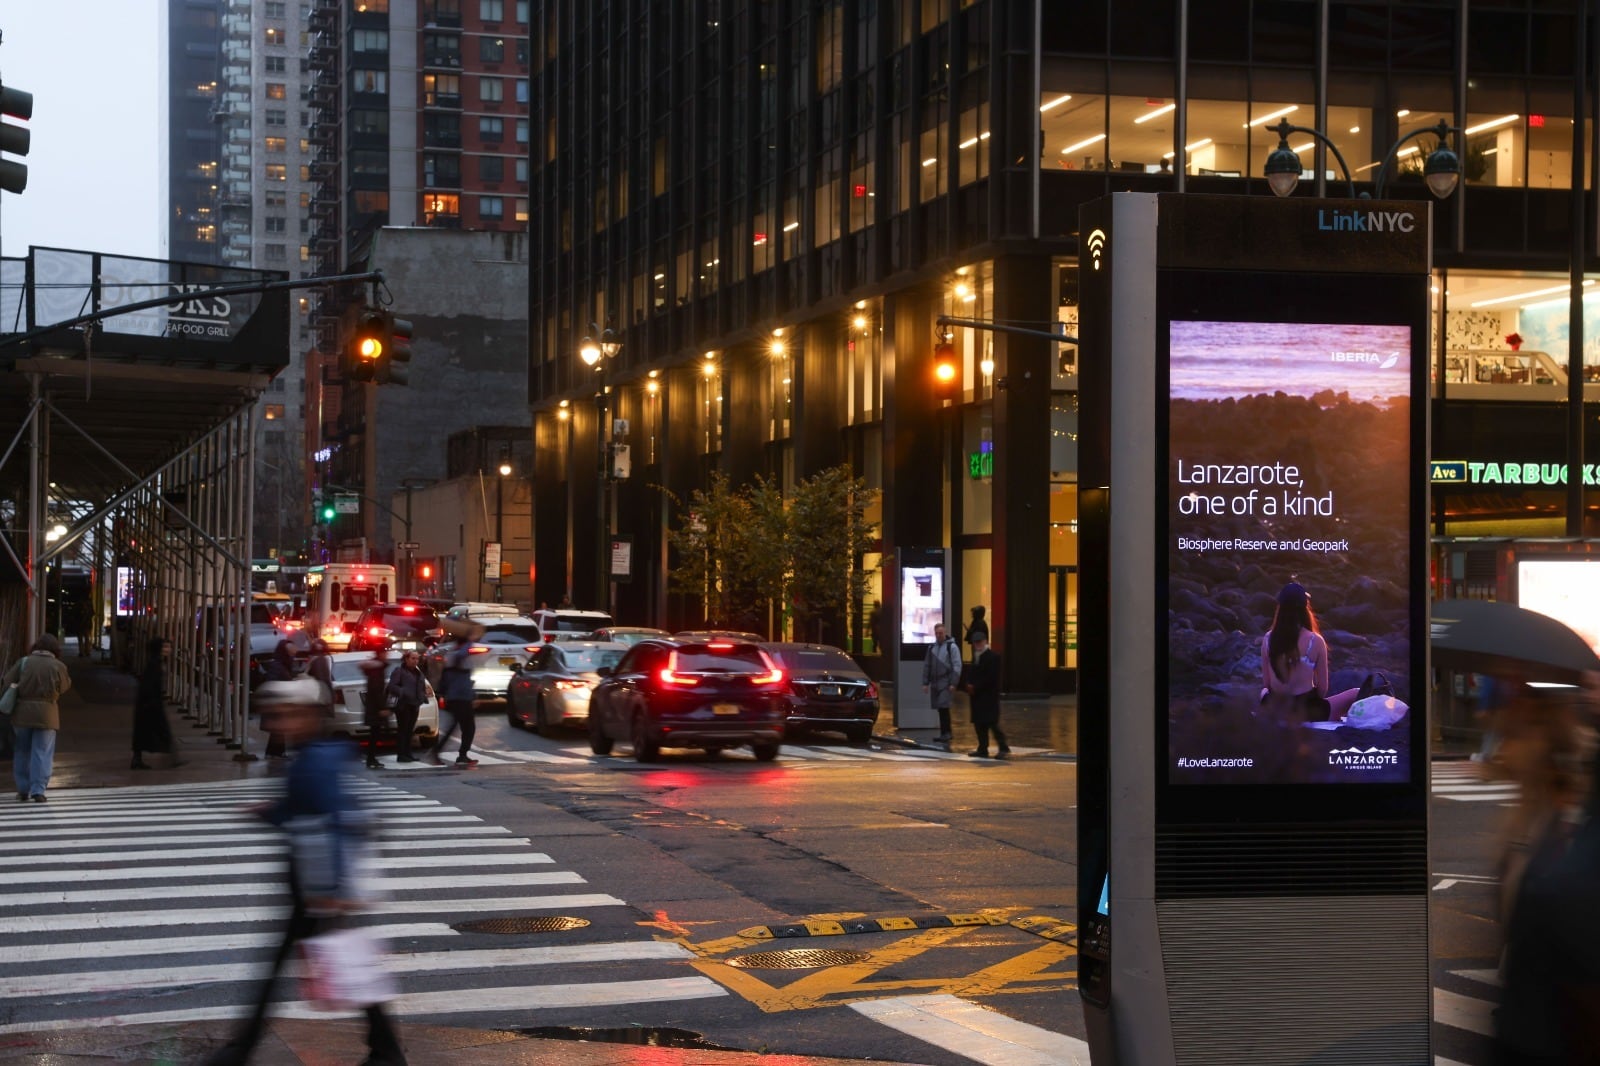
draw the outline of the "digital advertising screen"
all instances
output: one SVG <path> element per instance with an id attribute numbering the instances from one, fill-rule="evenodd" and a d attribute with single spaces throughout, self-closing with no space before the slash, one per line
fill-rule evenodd
<path id="1" fill-rule="evenodd" d="M 944 623 L 944 608 L 943 569 L 939 567 L 911 566 L 902 566 L 901 577 L 901 631 L 900 638 L 902 646 L 915 644 L 932 645 L 934 626 Z"/>
<path id="2" fill-rule="evenodd" d="M 1519 560 L 1516 571 L 1518 605 L 1560 621 L 1577 633 L 1590 647 L 1600 651 L 1600 620 L 1594 607 L 1600 600 L 1600 562 L 1573 559 L 1553 560 Z"/>
<path id="3" fill-rule="evenodd" d="M 117 618 L 136 614 L 135 591 L 133 581 L 133 568 L 125 566 L 118 566 L 115 571 L 116 591 L 114 613 Z"/>
<path id="4" fill-rule="evenodd" d="M 1412 705 L 1411 327 L 1399 324 L 1178 320 L 1168 322 L 1166 374 L 1166 699 L 1167 779 L 1170 785 L 1404 784 L 1411 780 Z"/>

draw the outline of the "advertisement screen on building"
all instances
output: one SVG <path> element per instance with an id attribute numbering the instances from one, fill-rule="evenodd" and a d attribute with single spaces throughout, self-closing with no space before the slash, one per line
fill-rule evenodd
<path id="1" fill-rule="evenodd" d="M 1408 783 L 1412 764 L 1411 528 L 1412 330 L 1401 324 L 1171 320 L 1166 339 L 1166 546 L 1166 688 L 1168 781 L 1174 785 Z"/>
<path id="2" fill-rule="evenodd" d="M 1518 605 L 1560 621 L 1577 633 L 1590 647 L 1600 651 L 1600 619 L 1594 606 L 1600 601 L 1600 562 L 1574 559 L 1563 560 L 1548 559 L 1544 560 L 1518 560 L 1516 572 Z"/>
<path id="3" fill-rule="evenodd" d="M 944 596 L 942 567 L 933 566 L 904 566 L 902 570 L 901 591 L 901 645 L 932 645 L 934 627 L 944 622 L 943 614 Z"/>

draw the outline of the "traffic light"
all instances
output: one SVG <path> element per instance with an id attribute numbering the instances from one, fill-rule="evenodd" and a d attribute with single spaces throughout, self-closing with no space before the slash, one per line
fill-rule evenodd
<path id="1" fill-rule="evenodd" d="M 0 85 L 0 116 L 26 121 L 31 119 L 33 107 L 32 93 Z M 0 152 L 21 156 L 28 155 L 32 135 L 28 128 L 0 120 Z M 0 159 L 0 190 L 21 194 L 27 183 L 27 167 L 10 159 Z"/>
<path id="2" fill-rule="evenodd" d="M 347 377 L 356 381 L 380 381 L 380 371 L 387 366 L 389 347 L 388 320 L 384 312 L 369 309 L 361 312 L 347 349 L 346 366 Z"/>
<path id="3" fill-rule="evenodd" d="M 434 574 L 434 567 L 432 563 L 428 561 L 422 561 L 417 564 L 416 577 L 421 582 L 429 582 L 433 580 Z"/>
<path id="4" fill-rule="evenodd" d="M 412 347 L 413 325 L 411 321 L 396 317 L 391 313 L 386 313 L 390 346 L 388 358 L 380 381 L 403 385 L 409 384 L 409 366 L 412 356 Z"/>
<path id="5" fill-rule="evenodd" d="M 952 399 L 957 395 L 960 385 L 960 375 L 954 346 L 946 341 L 935 345 L 933 370 L 937 395 L 942 399 Z"/>
<path id="6" fill-rule="evenodd" d="M 319 495 L 316 499 L 315 507 L 317 518 L 324 523 L 331 523 L 335 518 L 337 511 L 332 499 Z"/>

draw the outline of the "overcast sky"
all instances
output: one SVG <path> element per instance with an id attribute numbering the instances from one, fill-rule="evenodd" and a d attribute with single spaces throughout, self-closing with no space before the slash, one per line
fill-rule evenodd
<path id="1" fill-rule="evenodd" d="M 165 256 L 165 4 L 159 0 L 12 0 L 0 6 L 0 82 L 33 93 L 32 145 L 25 162 L 30 174 L 23 194 L 0 193 L 0 247 L 7 256 L 21 256 L 31 244 L 161 258 Z"/>

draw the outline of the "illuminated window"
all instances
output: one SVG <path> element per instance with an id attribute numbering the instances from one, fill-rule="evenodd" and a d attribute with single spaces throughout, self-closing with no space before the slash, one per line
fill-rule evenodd
<path id="1" fill-rule="evenodd" d="M 196 227 L 196 240 L 201 242 L 212 243 L 215 241 L 215 226 L 211 224 L 206 224 Z"/>
<path id="2" fill-rule="evenodd" d="M 286 138 L 273 136 L 269 136 L 264 139 L 264 147 L 267 152 L 280 154 L 286 151 Z"/>
<path id="3" fill-rule="evenodd" d="M 281 28 L 270 27 L 265 30 L 265 43 L 270 46 L 283 46 L 285 42 L 286 31 Z"/>
<path id="4" fill-rule="evenodd" d="M 527 222 L 529 218 L 529 200 L 526 198 L 517 198 L 515 201 L 515 220 L 519 222 Z"/>
<path id="5" fill-rule="evenodd" d="M 277 421 L 285 418 L 285 405 L 281 404 L 268 404 L 264 406 L 263 415 L 264 420 L 269 421 Z"/>
<path id="6" fill-rule="evenodd" d="M 458 222 L 460 213 L 460 197 L 455 194 L 430 194 L 424 197 L 424 224 L 429 225 L 452 225 Z"/>
<path id="7" fill-rule="evenodd" d="M 424 106 L 437 106 L 460 107 L 460 77 L 456 75 L 432 74 L 424 74 Z"/>
<path id="8" fill-rule="evenodd" d="M 285 83 L 273 83 L 269 82 L 266 86 L 266 95 L 267 99 L 276 100 L 286 100 L 287 96 Z"/>
<path id="9" fill-rule="evenodd" d="M 361 93 L 382 94 L 387 94 L 387 71 L 365 70 L 357 70 L 352 73 L 351 82 L 352 91 Z"/>
<path id="10" fill-rule="evenodd" d="M 284 164 L 265 164 L 265 178 L 269 181 L 277 181 L 282 182 L 287 180 L 287 166 Z"/>

